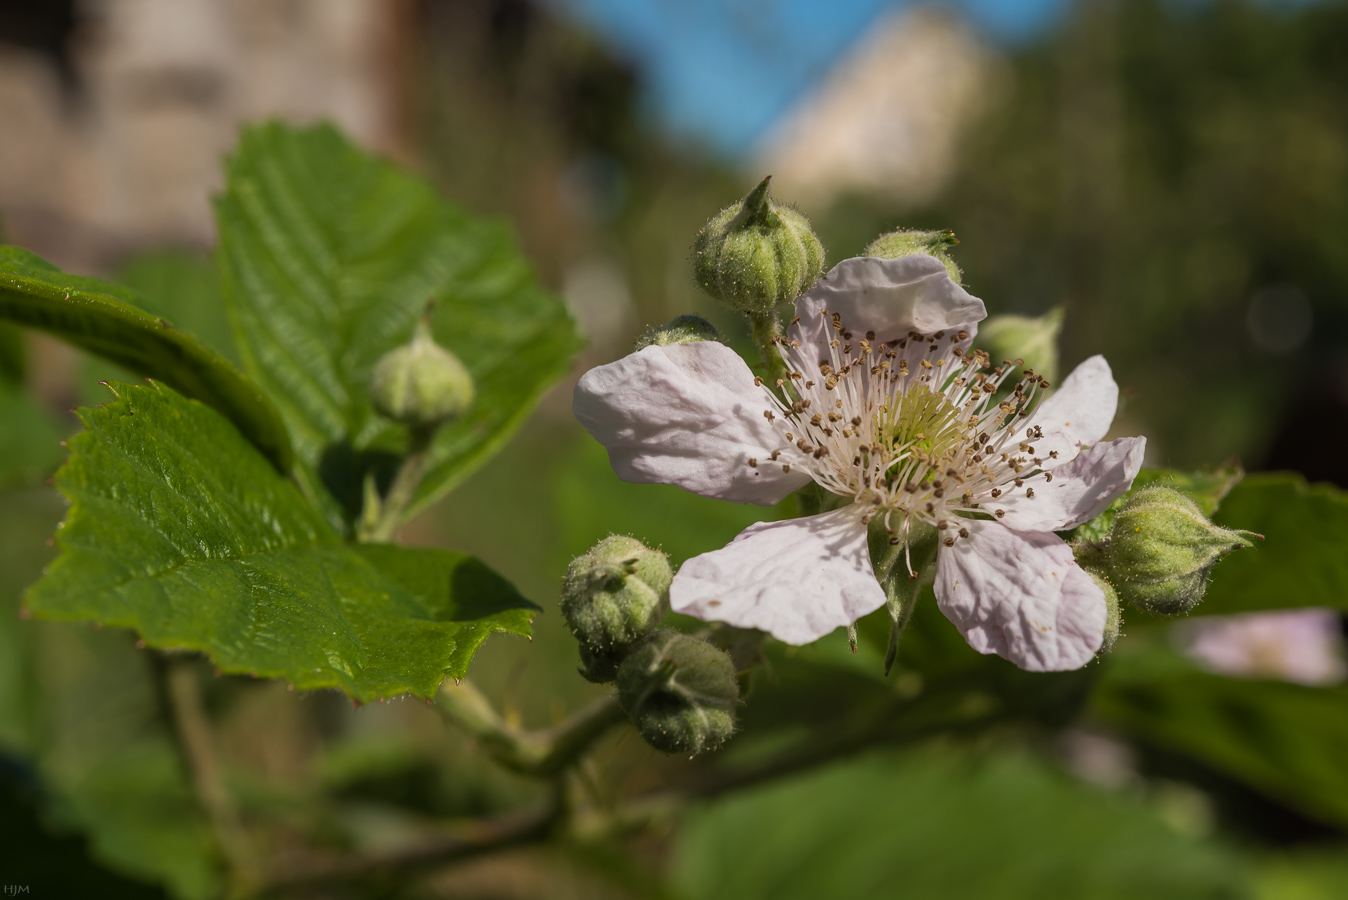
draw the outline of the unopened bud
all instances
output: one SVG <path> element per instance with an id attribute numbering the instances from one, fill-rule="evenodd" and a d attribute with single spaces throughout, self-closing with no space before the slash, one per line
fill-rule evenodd
<path id="1" fill-rule="evenodd" d="M 707 341 L 721 342 L 721 337 L 715 326 L 706 319 L 696 315 L 686 314 L 677 317 L 666 324 L 649 328 L 636 341 L 634 351 L 653 345 L 662 346 Z"/>
<path id="2" fill-rule="evenodd" d="M 1059 362 L 1057 342 L 1063 323 L 1063 310 L 1059 307 L 1040 317 L 1002 315 L 990 317 L 978 325 L 977 344 L 988 352 L 994 364 L 1004 359 L 1022 359 L 1024 368 L 1031 370 L 1051 383 L 1056 382 Z"/>
<path id="3" fill-rule="evenodd" d="M 673 631 L 666 630 L 655 633 L 633 651 L 622 664 L 617 677 L 620 704 L 646 741 L 663 752 L 695 754 L 718 747 L 733 734 L 739 691 L 735 668 L 728 654 L 705 641 Z"/>
<path id="4" fill-rule="evenodd" d="M 612 534 L 569 564 L 562 589 L 561 610 L 568 626 L 581 645 L 582 674 L 589 680 L 598 683 L 612 681 L 622 660 L 632 646 L 656 628 L 665 610 L 672 572 L 665 554 L 647 547 L 635 538 Z"/>
<path id="5" fill-rule="evenodd" d="M 1108 575 L 1109 556 L 1107 547 L 1103 544 L 1089 541 L 1079 541 L 1072 544 L 1075 560 L 1103 592 L 1107 614 L 1101 645 L 1096 654 L 1101 655 L 1111 652 L 1121 634 L 1122 621 L 1119 597 Z"/>
<path id="6" fill-rule="evenodd" d="M 370 384 L 370 397 L 375 408 L 381 415 L 414 427 L 431 427 L 461 415 L 471 404 L 475 395 L 472 375 L 455 355 L 434 341 L 428 317 L 423 316 L 418 322 L 411 341 L 385 354 L 374 367 Z"/>
<path id="7" fill-rule="evenodd" d="M 1141 489 L 1129 499 L 1115 517 L 1110 534 L 1109 551 L 1112 580 L 1120 595 L 1135 607 L 1166 615 L 1176 615 L 1193 609 L 1203 597 L 1212 568 L 1227 552 L 1253 544 L 1244 534 L 1212 525 L 1194 502 L 1176 490 L 1159 485 Z"/>
<path id="8" fill-rule="evenodd" d="M 741 201 L 724 209 L 709 221 L 697 235 L 694 246 L 694 268 L 696 280 L 712 296 L 739 312 L 762 315 L 771 313 L 780 305 L 794 300 L 814 283 L 823 270 L 824 250 L 805 216 L 794 209 L 777 205 L 768 198 L 769 177 L 765 179 Z"/>
<path id="9" fill-rule="evenodd" d="M 923 231 L 903 229 L 880 236 L 869 244 L 861 255 L 866 257 L 897 258 L 918 254 L 928 255 L 936 258 L 944 265 L 952 281 L 960 285 L 962 275 L 961 270 L 949 254 L 949 249 L 960 243 L 951 230 Z"/>

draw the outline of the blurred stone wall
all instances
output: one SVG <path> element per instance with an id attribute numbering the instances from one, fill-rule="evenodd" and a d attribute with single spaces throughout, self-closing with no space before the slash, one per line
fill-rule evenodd
<path id="1" fill-rule="evenodd" d="M 413 11 L 403 0 L 74 0 L 60 42 L 22 40 L 43 29 L 11 15 L 0 20 L 0 210 L 7 242 L 22 245 L 70 270 L 97 274 L 133 250 L 153 245 L 206 246 L 214 239 L 209 194 L 221 187 L 221 161 L 233 146 L 240 123 L 276 116 L 298 121 L 331 118 L 362 144 L 399 157 L 407 154 L 404 49 Z M 45 4 L 30 4 L 36 18 Z"/>
<path id="2" fill-rule="evenodd" d="M 823 81 L 782 118 L 761 143 L 753 172 L 772 172 L 776 183 L 813 211 L 824 208 L 837 197 L 852 191 L 904 206 L 914 206 L 936 197 L 953 175 L 959 141 L 995 86 L 999 64 L 993 52 L 981 43 L 961 21 L 936 9 L 898 10 L 881 17 Z"/>

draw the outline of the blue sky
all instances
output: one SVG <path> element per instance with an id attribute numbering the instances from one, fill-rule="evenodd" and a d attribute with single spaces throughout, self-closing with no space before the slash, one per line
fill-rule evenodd
<path id="1" fill-rule="evenodd" d="M 697 140 L 728 157 L 739 156 L 861 37 L 867 27 L 886 11 L 904 6 L 891 0 L 548 0 L 550 5 L 593 30 L 645 73 L 647 111 L 674 135 Z M 1021 40 L 1053 20 L 1067 0 L 953 0 L 952 5 L 966 14 L 989 38 L 1000 41 Z"/>

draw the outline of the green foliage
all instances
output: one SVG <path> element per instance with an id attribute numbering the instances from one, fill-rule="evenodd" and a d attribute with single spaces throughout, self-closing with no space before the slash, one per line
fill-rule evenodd
<path id="1" fill-rule="evenodd" d="M 115 402 L 80 413 L 87 430 L 71 440 L 72 458 L 57 476 L 57 485 L 73 504 L 57 541 L 62 554 L 28 596 L 27 608 L 38 615 L 137 628 L 150 646 L 206 651 L 222 671 L 281 677 L 302 688 L 339 687 L 361 701 L 410 691 L 428 697 L 446 673 L 461 678 L 474 650 L 491 630 L 529 634 L 529 606 L 510 585 L 470 556 L 444 551 L 347 544 L 217 413 L 164 387 L 114 386 Z"/>
<path id="2" fill-rule="evenodd" d="M 1025 756 L 974 757 L 945 750 L 876 755 L 765 788 L 751 790 L 691 813 L 675 852 L 674 876 L 688 900 L 733 897 L 743 900 L 835 897 L 920 898 L 977 897 L 1172 898 L 1229 897 L 1238 890 L 1241 868 L 1234 854 L 1218 846 L 1177 833 L 1157 815 L 1129 799 L 1077 784 Z"/>
<path id="3" fill-rule="evenodd" d="M 229 323 L 215 271 L 209 260 L 183 251 L 157 251 L 133 257 L 118 269 L 115 279 L 135 291 L 135 296 L 128 299 L 150 314 L 169 320 L 180 330 L 189 334 L 214 351 L 236 363 L 240 361 L 231 339 Z"/>
<path id="4" fill-rule="evenodd" d="M 114 362 L 137 375 L 159 379 L 188 396 L 202 401 L 223 414 L 284 473 L 290 466 L 290 447 L 283 424 L 268 401 L 227 361 L 166 321 L 136 309 L 137 299 L 124 288 L 95 279 L 65 274 L 29 252 L 14 247 L 0 247 L 0 317 L 25 326 L 46 330 L 84 350 Z"/>
<path id="5" fill-rule="evenodd" d="M 217 263 L 236 341 L 247 368 L 277 404 L 293 438 L 306 490 L 323 504 L 329 519 L 351 521 L 359 510 L 365 472 L 387 477 L 392 458 L 406 446 L 406 430 L 375 415 L 366 391 L 375 361 L 408 340 L 427 301 L 434 301 L 433 336 L 467 366 L 478 394 L 470 411 L 436 433 L 430 468 L 406 514 L 412 515 L 458 484 L 514 431 L 548 386 L 564 373 L 579 342 L 563 305 L 539 289 L 504 226 L 479 222 L 444 202 L 430 186 L 355 148 L 328 125 L 301 130 L 275 123 L 247 130 L 227 168 L 227 188 L 216 205 L 220 240 Z"/>
<path id="6" fill-rule="evenodd" d="M 163 883 L 179 900 L 207 900 L 215 896 L 219 877 L 208 826 L 184 772 L 183 763 L 171 741 L 161 734 L 119 748 L 102 747 L 102 756 L 69 785 L 57 806 L 60 819 L 69 827 L 77 827 L 89 834 L 94 858 L 135 878 Z"/>
<path id="7" fill-rule="evenodd" d="M 1309 485 L 1299 476 L 1288 472 L 1249 475 L 1224 501 L 1213 521 L 1225 527 L 1247 529 L 1266 536 L 1252 553 L 1235 554 L 1215 568 L 1206 599 L 1194 612 L 1208 614 L 1316 606 L 1348 610 L 1348 555 L 1345 551 L 1345 537 L 1348 533 L 1348 494 L 1329 485 Z"/>
<path id="8" fill-rule="evenodd" d="M 93 863 L 85 839 L 72 835 L 50 835 L 45 832 L 36 796 L 10 777 L 0 776 L 0 846 L 4 846 L 7 861 L 22 861 L 22 865 L 6 872 L 9 882 L 25 884 L 33 896 L 95 896 L 109 900 L 162 900 L 166 896 L 162 890 L 117 875 Z"/>
<path id="9" fill-rule="evenodd" d="M 0 380 L 0 488 L 38 481 L 51 473 L 64 455 L 59 443 L 65 433 L 44 409 L 23 394 L 20 389 Z"/>
<path id="10" fill-rule="evenodd" d="M 15 385 L 22 383 L 25 374 L 27 355 L 22 331 L 8 324 L 0 323 L 0 384 Z"/>
<path id="11" fill-rule="evenodd" d="M 1148 743 L 1194 758 L 1312 817 L 1343 827 L 1348 824 L 1348 772 L 1343 765 L 1343 748 L 1348 746 L 1348 687 L 1314 688 L 1281 682 L 1232 679 L 1191 671 L 1181 671 L 1145 678 L 1122 676 L 1102 679 L 1092 700 L 1092 709 L 1109 724 Z"/>

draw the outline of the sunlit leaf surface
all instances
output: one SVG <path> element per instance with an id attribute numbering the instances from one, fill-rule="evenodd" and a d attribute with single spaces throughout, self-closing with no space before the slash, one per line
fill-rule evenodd
<path id="1" fill-rule="evenodd" d="M 461 678 L 474 650 L 492 630 L 528 634 L 532 610 L 514 588 L 471 556 L 445 551 L 345 544 L 315 510 L 219 414 L 164 387 L 114 385 L 115 401 L 80 413 L 87 430 L 70 440 L 72 458 L 57 476 L 57 485 L 73 504 L 57 540 L 61 555 L 27 597 L 28 610 L 49 618 L 82 619 L 137 629 L 150 646 L 203 650 L 222 671 L 283 678 L 302 688 L 337 687 L 362 700 L 410 692 L 429 697 L 445 674 Z"/>
<path id="2" fill-rule="evenodd" d="M 358 510 L 364 473 L 372 470 L 384 477 L 406 441 L 405 431 L 374 415 L 366 395 L 371 369 L 383 354 L 409 339 L 416 319 L 432 300 L 435 339 L 460 357 L 473 375 L 478 395 L 469 412 L 436 434 L 431 468 L 419 489 L 409 515 L 450 490 L 512 433 L 545 390 L 564 373 L 579 342 L 564 306 L 539 288 L 505 227 L 476 220 L 442 200 L 429 185 L 352 146 L 329 126 L 299 130 L 274 123 L 247 131 L 228 165 L 227 190 L 216 202 L 220 241 L 218 266 L 238 345 L 248 370 L 278 406 L 291 432 L 311 496 L 336 500 L 325 504 L 329 518 L 350 520 Z"/>

